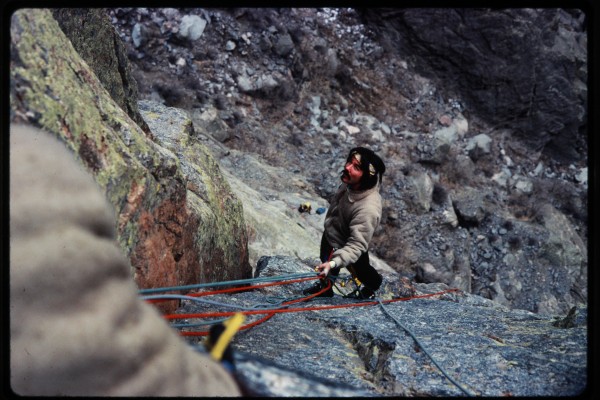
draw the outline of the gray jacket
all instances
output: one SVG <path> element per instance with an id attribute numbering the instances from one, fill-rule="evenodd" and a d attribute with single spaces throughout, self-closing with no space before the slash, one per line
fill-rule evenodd
<path id="1" fill-rule="evenodd" d="M 336 249 L 331 259 L 338 266 L 345 267 L 356 262 L 363 252 L 368 251 L 369 243 L 380 221 L 382 213 L 382 200 L 379 191 L 379 184 L 371 189 L 363 191 L 355 191 L 348 188 L 346 184 L 341 184 L 337 192 L 331 200 L 329 209 L 326 215 L 324 225 L 325 230 L 324 234 L 331 246 Z"/>

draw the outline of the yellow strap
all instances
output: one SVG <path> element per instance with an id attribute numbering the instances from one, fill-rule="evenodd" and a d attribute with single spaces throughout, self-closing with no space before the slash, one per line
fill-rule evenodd
<path id="1" fill-rule="evenodd" d="M 220 361 L 222 358 L 227 346 L 232 339 L 235 334 L 243 323 L 245 319 L 244 314 L 240 313 L 236 313 L 229 319 L 223 322 L 226 328 L 220 336 L 210 352 L 210 356 L 217 361 Z"/>

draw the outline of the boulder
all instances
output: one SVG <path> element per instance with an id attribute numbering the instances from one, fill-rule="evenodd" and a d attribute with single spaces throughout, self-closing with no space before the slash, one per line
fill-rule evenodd
<path id="1" fill-rule="evenodd" d="M 471 187 L 465 187 L 459 192 L 454 193 L 452 197 L 454 209 L 458 218 L 460 224 L 467 227 L 479 226 L 486 214 L 483 198 L 484 198 L 484 194 L 480 191 Z"/>
<path id="2" fill-rule="evenodd" d="M 186 15 L 182 17 L 182 19 L 179 28 L 179 32 L 180 36 L 189 40 L 192 41 L 199 39 L 202 35 L 206 26 L 207 21 L 196 15 Z"/>

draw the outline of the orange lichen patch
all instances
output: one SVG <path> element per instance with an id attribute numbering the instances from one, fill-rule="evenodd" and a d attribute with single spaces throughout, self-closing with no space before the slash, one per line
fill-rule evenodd
<path id="1" fill-rule="evenodd" d="M 131 187 L 127 196 L 127 202 L 125 206 L 119 216 L 118 228 L 120 231 L 124 228 L 125 224 L 131 220 L 132 216 L 136 211 L 140 205 L 143 197 L 142 196 L 145 190 L 145 185 L 134 181 L 131 186 Z"/>
<path id="2" fill-rule="evenodd" d="M 136 266 L 135 280 L 140 288 L 176 286 L 179 282 L 175 261 L 170 247 L 167 243 L 169 242 L 168 237 L 172 234 L 156 221 L 154 215 L 146 211 L 142 211 L 138 220 L 138 229 L 140 240 L 132 255 L 132 265 Z M 168 303 L 163 303 L 159 308 L 164 310 L 173 308 L 176 308 L 176 304 Z"/>
<path id="3" fill-rule="evenodd" d="M 135 268 L 134 278 L 139 288 L 164 287 L 193 284 L 199 282 L 200 276 L 198 269 L 198 250 L 194 240 L 195 235 L 198 225 L 195 219 L 190 220 L 185 203 L 185 197 L 175 195 L 162 203 L 151 212 L 142 209 L 137 222 L 139 242 L 132 253 L 131 261 Z M 177 306 L 179 302 L 167 302 L 155 304 L 162 312 L 172 312 Z"/>

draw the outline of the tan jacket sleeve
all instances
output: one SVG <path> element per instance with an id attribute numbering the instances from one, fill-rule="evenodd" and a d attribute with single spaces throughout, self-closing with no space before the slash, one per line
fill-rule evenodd
<path id="1" fill-rule="evenodd" d="M 84 172 L 64 146 L 49 134 L 26 127 L 12 125 L 10 132 L 10 368 L 12 390 L 19 395 L 132 396 L 232 396 L 241 395 L 232 377 L 218 363 L 194 351 L 171 329 L 154 308 L 139 299 L 136 286 L 130 275 L 128 262 L 115 241 L 115 219 L 112 210 L 91 177 Z"/>

